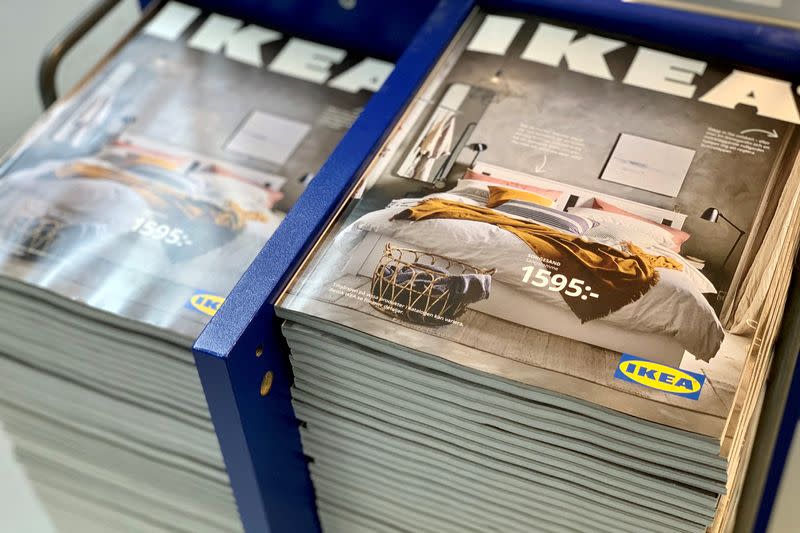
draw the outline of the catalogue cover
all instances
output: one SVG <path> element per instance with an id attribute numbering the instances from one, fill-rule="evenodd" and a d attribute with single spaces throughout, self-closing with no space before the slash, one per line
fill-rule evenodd
<path id="1" fill-rule="evenodd" d="M 99 71 L 70 96 L 53 107 L 20 144 L 4 159 L 0 172 L 0 273 L 9 280 L 55 293 L 77 303 L 194 338 L 280 223 L 369 99 L 393 68 L 390 63 L 357 55 L 177 2 L 168 2 L 153 13 Z"/>
<path id="2" fill-rule="evenodd" d="M 429 354 L 455 364 L 700 436 L 719 444 L 732 429 L 751 384 L 761 383 L 764 353 L 769 351 L 785 298 L 785 279 L 796 245 L 797 222 L 792 209 L 800 185 L 794 166 L 799 122 L 794 85 L 742 68 L 715 64 L 573 26 L 521 15 L 481 15 L 472 32 L 442 60 L 362 179 L 338 219 L 281 302 L 285 317 L 313 316 L 345 327 L 363 342 L 364 334 L 407 350 Z"/>

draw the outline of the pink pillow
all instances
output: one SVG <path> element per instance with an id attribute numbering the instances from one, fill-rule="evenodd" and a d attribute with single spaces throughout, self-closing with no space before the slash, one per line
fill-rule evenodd
<path id="1" fill-rule="evenodd" d="M 682 244 L 690 238 L 690 234 L 663 224 L 660 224 L 647 218 L 631 213 L 598 198 L 593 198 L 593 208 L 599 210 L 606 211 L 626 216 L 655 225 L 667 231 L 671 236 L 674 246 L 670 247 L 679 254 Z"/>
<path id="2" fill-rule="evenodd" d="M 563 193 L 563 191 L 542 188 L 531 185 L 523 184 L 517 182 L 505 180 L 478 173 L 472 170 L 467 170 L 462 179 L 480 181 L 487 183 L 509 187 L 534 193 L 550 199 L 554 202 L 558 200 Z"/>

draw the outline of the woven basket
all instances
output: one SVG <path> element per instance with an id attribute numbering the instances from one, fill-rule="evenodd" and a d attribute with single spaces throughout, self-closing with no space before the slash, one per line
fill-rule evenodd
<path id="1" fill-rule="evenodd" d="M 460 275 L 474 274 L 493 275 L 496 269 L 481 269 L 462 262 L 435 254 L 404 248 L 394 247 L 387 242 L 384 252 L 373 273 L 371 285 L 372 306 L 383 313 L 412 323 L 428 326 L 440 326 L 448 324 L 462 315 L 466 310 L 468 304 L 460 298 L 451 295 L 446 283 L 447 278 Z"/>
<path id="2" fill-rule="evenodd" d="M 13 219 L 10 230 L 10 241 L 14 243 L 15 247 L 14 255 L 25 258 L 33 258 L 46 255 L 65 227 L 65 223 L 60 219 L 52 216 L 30 217 L 20 216 Z"/>

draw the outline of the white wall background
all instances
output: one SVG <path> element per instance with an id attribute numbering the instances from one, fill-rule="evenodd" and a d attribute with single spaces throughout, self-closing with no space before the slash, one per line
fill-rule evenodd
<path id="1" fill-rule="evenodd" d="M 6 152 L 16 140 L 42 112 L 38 91 L 38 62 L 46 46 L 68 23 L 93 4 L 93 0 L 0 0 L 0 104 L 0 153 Z M 123 0 L 119 6 L 83 41 L 78 44 L 62 64 L 58 77 L 58 86 L 61 93 L 79 81 L 85 72 L 135 20 L 138 12 L 136 0 Z"/>
<path id="2" fill-rule="evenodd" d="M 42 112 L 37 81 L 39 59 L 47 44 L 72 20 L 93 3 L 92 0 L 0 0 L 0 110 L 0 153 L 6 152 Z M 49 533 L 51 529 L 19 469 L 14 464 L 0 426 L 0 531 L 24 531 L 28 533 Z M 138 11 L 136 0 L 123 0 L 120 6 L 78 45 L 63 63 L 58 75 L 58 87 L 61 94 L 79 80 L 83 75 L 125 31 L 135 21 Z M 799 530 L 800 516 L 800 442 L 796 437 L 769 533 L 787 533 Z"/>

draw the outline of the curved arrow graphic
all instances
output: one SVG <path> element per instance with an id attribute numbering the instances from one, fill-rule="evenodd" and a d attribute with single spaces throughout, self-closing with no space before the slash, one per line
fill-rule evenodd
<path id="1" fill-rule="evenodd" d="M 761 133 L 765 134 L 768 138 L 779 138 L 778 132 L 774 129 L 770 131 L 761 129 L 747 129 L 740 132 L 740 134 L 744 135 L 750 133 Z"/>
<path id="2" fill-rule="evenodd" d="M 543 171 L 546 165 L 547 161 L 547 153 L 543 154 L 543 158 L 541 163 L 535 167 L 535 172 L 539 173 Z"/>

